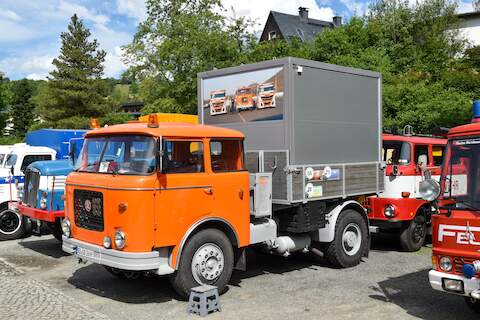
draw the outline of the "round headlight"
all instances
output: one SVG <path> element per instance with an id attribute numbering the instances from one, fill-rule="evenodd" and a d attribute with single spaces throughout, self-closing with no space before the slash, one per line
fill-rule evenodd
<path id="1" fill-rule="evenodd" d="M 103 246 L 107 249 L 111 248 L 111 240 L 109 236 L 105 236 L 103 239 Z"/>
<path id="2" fill-rule="evenodd" d="M 452 269 L 452 262 L 450 257 L 444 257 L 446 256 L 439 258 L 439 266 L 442 271 L 450 272 Z"/>
<path id="3" fill-rule="evenodd" d="M 43 197 L 40 200 L 40 208 L 42 209 L 46 209 L 47 207 L 47 199 Z"/>
<path id="4" fill-rule="evenodd" d="M 125 245 L 126 239 L 125 234 L 123 231 L 119 230 L 117 230 L 114 237 L 115 247 L 119 249 L 123 249 Z"/>
<path id="5" fill-rule="evenodd" d="M 419 193 L 422 198 L 423 199 L 427 201 L 432 201 L 436 199 L 439 196 L 440 192 L 440 187 L 439 183 L 435 180 L 431 179 L 426 179 L 428 180 L 421 181 L 419 185 Z"/>
<path id="6" fill-rule="evenodd" d="M 68 219 L 64 219 L 62 222 L 62 231 L 64 236 L 68 238 L 71 236 L 71 225 L 69 220 Z"/>
<path id="7" fill-rule="evenodd" d="M 385 217 L 390 218 L 394 217 L 396 213 L 395 211 L 395 207 L 394 206 L 389 204 L 390 205 L 386 205 L 384 209 L 384 213 Z"/>

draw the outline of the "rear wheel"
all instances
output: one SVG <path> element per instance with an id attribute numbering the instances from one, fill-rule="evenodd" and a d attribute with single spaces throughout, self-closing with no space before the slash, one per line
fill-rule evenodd
<path id="1" fill-rule="evenodd" d="M 333 241 L 326 246 L 325 255 L 329 261 L 329 262 L 338 267 L 345 268 L 354 266 L 359 264 L 364 253 L 368 242 L 368 229 L 365 220 L 358 211 L 347 209 L 341 213 L 337 220 L 335 228 L 335 236 Z"/>
<path id="2" fill-rule="evenodd" d="M 226 235 L 222 232 L 216 229 L 207 229 L 197 232 L 186 244 L 180 258 L 178 269 L 170 278 L 171 283 L 176 292 L 183 298 L 188 298 L 191 288 L 204 284 L 212 285 L 218 288 L 219 293 L 223 293 L 225 290 L 232 273 L 234 261 L 234 257 L 232 245 Z"/>
<path id="3" fill-rule="evenodd" d="M 468 307 L 473 311 L 477 313 L 480 313 L 480 300 L 475 299 L 470 297 L 465 297 L 465 301 Z"/>
<path id="4" fill-rule="evenodd" d="M 12 210 L 10 210 L 5 205 L 0 213 L 0 241 L 7 240 L 18 239 L 22 237 L 25 231 L 24 228 L 23 217 L 18 213 Z"/>
<path id="5" fill-rule="evenodd" d="M 427 225 L 425 217 L 422 215 L 417 215 L 412 221 L 402 228 L 400 235 L 400 243 L 404 251 L 411 252 L 418 251 L 424 244 L 427 232 Z"/>

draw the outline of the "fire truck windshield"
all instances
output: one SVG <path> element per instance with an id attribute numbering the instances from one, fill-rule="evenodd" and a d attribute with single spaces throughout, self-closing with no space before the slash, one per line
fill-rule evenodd
<path id="1" fill-rule="evenodd" d="M 382 149 L 383 156 L 383 161 L 385 161 L 387 165 L 406 165 L 410 163 L 411 155 L 411 148 L 409 143 L 401 141 L 383 141 L 383 151 Z"/>
<path id="2" fill-rule="evenodd" d="M 456 139 L 448 142 L 446 160 L 442 171 L 441 182 L 441 195 L 445 198 L 453 198 L 456 202 L 456 209 L 462 209 L 479 211 L 480 205 L 480 155 L 480 137 L 476 138 Z"/>
<path id="3" fill-rule="evenodd" d="M 81 152 L 75 164 L 75 170 L 81 172 L 102 173 L 106 173 L 130 175 L 143 175 L 152 173 L 155 169 L 155 140 L 151 137 L 136 135 L 125 135 L 121 136 L 103 136 L 86 138 Z"/>

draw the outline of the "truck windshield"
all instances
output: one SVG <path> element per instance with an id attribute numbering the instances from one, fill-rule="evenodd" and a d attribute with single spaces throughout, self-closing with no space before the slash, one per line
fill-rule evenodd
<path id="1" fill-rule="evenodd" d="M 3 166 L 5 158 L 5 154 L 0 154 L 0 166 Z"/>
<path id="2" fill-rule="evenodd" d="M 457 139 L 448 142 L 446 160 L 442 171 L 441 182 L 441 195 L 445 198 L 451 198 L 455 200 L 457 208 L 460 208 L 479 211 L 480 205 L 480 168 L 479 164 L 480 158 L 480 137 L 475 138 Z"/>
<path id="3" fill-rule="evenodd" d="M 244 94 L 249 94 L 251 93 L 251 89 L 249 88 L 243 88 L 245 89 L 240 89 L 237 91 L 237 95 Z"/>
<path id="4" fill-rule="evenodd" d="M 123 135 L 119 136 L 103 136 L 86 138 L 81 152 L 75 164 L 75 170 L 80 172 L 105 173 L 109 173 L 127 175 L 143 175 L 151 173 L 155 170 L 155 140 L 151 137 L 135 135 Z"/>
<path id="5" fill-rule="evenodd" d="M 14 166 L 17 160 L 17 155 L 15 154 L 8 154 L 6 159 L 5 166 L 5 167 L 10 168 L 10 167 Z"/>
<path id="6" fill-rule="evenodd" d="M 270 86 L 265 86 L 260 88 L 260 92 L 269 92 L 274 91 L 274 86 L 272 85 Z"/>
<path id="7" fill-rule="evenodd" d="M 225 96 L 225 92 L 221 92 L 223 93 L 218 93 L 212 94 L 212 98 L 211 96 L 212 99 L 219 98 L 224 98 Z"/>
<path id="8" fill-rule="evenodd" d="M 401 141 L 383 141 L 383 161 L 385 161 L 387 165 L 406 165 L 410 163 L 411 155 L 411 148 L 409 143 Z"/>

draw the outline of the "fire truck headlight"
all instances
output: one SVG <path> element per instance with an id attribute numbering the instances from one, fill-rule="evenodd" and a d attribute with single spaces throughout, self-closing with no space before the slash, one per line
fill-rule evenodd
<path id="1" fill-rule="evenodd" d="M 123 249 L 125 246 L 126 241 L 126 237 L 124 232 L 120 230 L 116 230 L 114 238 L 115 246 L 118 249 Z"/>
<path id="2" fill-rule="evenodd" d="M 386 205 L 384 209 L 384 213 L 385 217 L 390 218 L 394 217 L 396 213 L 395 207 L 392 205 Z"/>
<path id="3" fill-rule="evenodd" d="M 442 285 L 444 289 L 444 290 L 459 293 L 464 293 L 464 289 L 463 282 L 464 281 L 458 280 L 443 278 L 442 281 Z"/>
<path id="4" fill-rule="evenodd" d="M 449 272 L 452 270 L 452 262 L 450 257 L 448 257 L 444 256 L 439 259 L 439 266 L 442 271 Z"/>
<path id="5" fill-rule="evenodd" d="M 47 201 L 46 197 L 44 197 L 42 196 L 40 200 L 40 208 L 42 209 L 46 209 L 47 207 Z"/>
<path id="6" fill-rule="evenodd" d="M 439 196 L 440 192 L 440 187 L 439 183 L 435 180 L 431 179 L 428 179 L 421 182 L 420 181 L 419 188 L 419 193 L 423 200 L 429 201 L 433 201 L 434 200 Z"/>
<path id="7" fill-rule="evenodd" d="M 62 231 L 64 236 L 68 238 L 71 236 L 71 225 L 69 220 L 68 219 L 64 219 L 62 222 Z"/>
<path id="8" fill-rule="evenodd" d="M 103 244 L 104 248 L 108 249 L 111 248 L 111 240 L 109 236 L 105 236 L 103 239 Z"/>

